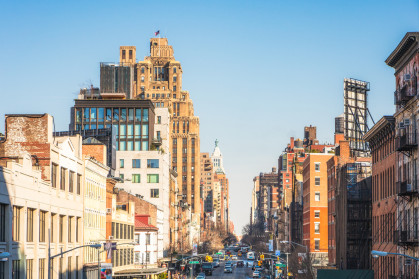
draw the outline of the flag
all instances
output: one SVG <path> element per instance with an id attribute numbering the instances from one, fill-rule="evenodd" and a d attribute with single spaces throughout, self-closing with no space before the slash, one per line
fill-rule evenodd
<path id="1" fill-rule="evenodd" d="M 155 36 L 159 35 L 160 31 L 161 30 L 157 30 L 155 33 Z"/>

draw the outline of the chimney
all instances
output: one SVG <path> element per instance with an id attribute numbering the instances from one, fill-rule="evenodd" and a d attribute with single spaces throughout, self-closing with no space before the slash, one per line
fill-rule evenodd
<path id="1" fill-rule="evenodd" d="M 290 145 L 291 149 L 294 149 L 294 137 L 290 137 Z"/>

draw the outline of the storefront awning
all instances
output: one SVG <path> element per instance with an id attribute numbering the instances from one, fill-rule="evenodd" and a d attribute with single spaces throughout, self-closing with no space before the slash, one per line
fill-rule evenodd
<path id="1" fill-rule="evenodd" d="M 112 277 L 133 277 L 145 275 L 157 275 L 163 273 L 167 271 L 167 268 L 150 268 L 146 269 L 131 269 L 123 270 L 115 272 L 114 276 Z"/>

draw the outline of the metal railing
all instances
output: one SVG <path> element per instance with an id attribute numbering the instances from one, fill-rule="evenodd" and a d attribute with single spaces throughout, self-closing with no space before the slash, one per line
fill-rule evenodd
<path id="1" fill-rule="evenodd" d="M 400 196 L 405 196 L 414 195 L 418 194 L 418 186 L 417 181 L 415 178 L 414 180 L 408 181 L 398 181 L 396 182 L 396 186 L 397 194 Z"/>
<path id="2" fill-rule="evenodd" d="M 416 148 L 418 144 L 416 132 L 416 130 L 412 131 L 414 132 L 407 132 L 402 135 L 397 136 L 396 139 L 396 149 L 399 151 L 407 151 Z"/>
<path id="3" fill-rule="evenodd" d="M 417 95 L 417 89 L 413 86 L 405 86 L 400 89 L 395 91 L 394 94 L 394 104 L 396 105 L 400 105 L 407 102 L 416 95 Z"/>
<path id="4" fill-rule="evenodd" d="M 412 226 L 408 228 L 403 228 L 402 230 L 398 230 L 394 231 L 394 243 L 400 245 L 405 246 L 403 245 L 415 246 L 419 246 L 419 229 L 417 224 Z"/>

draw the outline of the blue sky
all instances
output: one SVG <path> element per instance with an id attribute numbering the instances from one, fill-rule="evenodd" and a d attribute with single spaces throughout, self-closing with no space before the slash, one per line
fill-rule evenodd
<path id="1" fill-rule="evenodd" d="M 188 90 L 194 102 L 195 114 L 200 117 L 201 151 L 213 152 L 215 138 L 219 139 L 230 184 L 232 218 L 239 233 L 249 220 L 252 179 L 261 172 L 268 172 L 272 166 L 276 166 L 278 157 L 291 136 L 303 137 L 303 126 L 312 124 L 318 127 L 318 138 L 323 142 L 333 142 L 334 117 L 343 112 L 343 78 L 350 77 L 371 82 L 369 108 L 376 121 L 384 114 L 392 114 L 394 110 L 393 101 L 394 83 L 393 70 L 383 62 L 397 45 L 406 32 L 419 30 L 419 1 L 319 1 L 136 1 L 9 1 L 0 3 L 0 85 L 0 131 L 4 131 L 4 113 L 49 113 L 54 116 L 57 130 L 65 130 L 68 126 L 71 106 L 80 88 L 90 84 L 99 85 L 99 63 L 117 61 L 120 45 L 137 45 L 137 60 L 149 55 L 148 42 L 154 31 L 159 30 L 174 48 L 176 59 L 183 63 L 183 89 Z"/>

